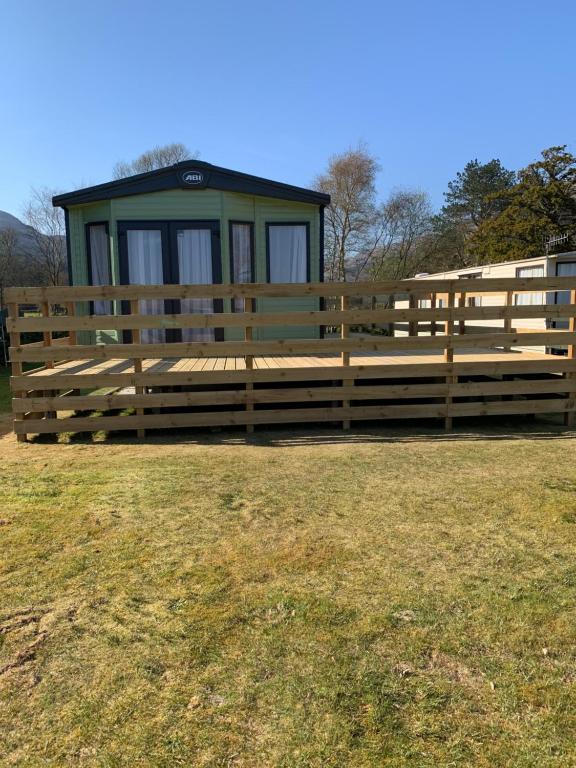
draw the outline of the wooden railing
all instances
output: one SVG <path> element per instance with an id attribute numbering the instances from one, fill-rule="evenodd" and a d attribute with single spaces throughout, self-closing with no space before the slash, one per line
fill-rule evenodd
<path id="1" fill-rule="evenodd" d="M 144 428 L 244 424 L 251 430 L 255 424 L 340 420 L 346 428 L 353 419 L 442 417 L 449 429 L 455 416 L 507 413 L 563 412 L 573 424 L 576 386 L 576 277 L 451 280 L 415 280 L 377 283 L 120 286 L 91 286 L 7 289 L 15 430 L 22 440 L 27 433 L 134 428 L 142 435 Z M 245 311 L 188 314 L 170 313 L 153 315 L 142 312 L 141 299 L 181 300 L 190 298 L 243 299 Z M 194 328 L 237 329 L 239 340 L 142 343 L 141 332 L 147 329 L 179 330 Z M 327 309 L 283 310 L 281 300 L 276 312 L 256 312 L 260 298 L 325 298 Z M 328 337 L 280 339 L 258 339 L 259 329 L 280 327 L 340 328 Z M 54 418 L 62 411 L 127 409 L 136 409 L 133 415 Z M 158 359 L 234 359 L 235 365 L 161 366 Z M 350 334 L 354 326 L 394 328 L 400 323 L 407 324 L 407 336 Z M 563 350 L 566 355 L 511 355 L 503 360 L 496 354 L 516 347 Z M 466 306 L 466 297 L 503 296 L 501 305 Z M 549 304 L 515 304 L 516 295 L 542 293 Z M 119 314 L 93 314 L 94 302 L 109 301 Z M 118 336 L 116 343 L 95 343 L 94 332 L 112 332 Z M 19 304 L 37 304 L 40 316 L 20 317 Z M 467 329 L 466 322 L 502 322 L 502 328 Z M 543 328 L 523 330 L 516 325 L 517 320 L 541 320 Z M 21 344 L 23 333 L 42 334 L 41 342 Z M 420 358 L 408 356 L 401 363 L 389 357 L 397 352 L 416 352 Z M 569 304 L 553 304 L 557 291 L 568 291 Z M 79 394 L 79 389 L 96 390 L 105 387 L 111 390 L 108 394 Z M 546 326 L 559 319 L 567 322 L 564 331 Z M 24 371 L 24 364 L 44 364 L 43 370 Z M 181 412 L 150 413 L 150 409 L 177 409 Z M 374 309 L 360 305 L 379 296 Z M 480 353 L 458 359 L 463 350 Z M 53 339 L 57 332 L 70 334 L 63 339 Z M 418 306 L 420 299 L 430 302 L 430 307 Z M 220 391 L 206 391 L 202 387 L 221 387 Z M 293 406 L 270 408 L 270 404 Z"/>

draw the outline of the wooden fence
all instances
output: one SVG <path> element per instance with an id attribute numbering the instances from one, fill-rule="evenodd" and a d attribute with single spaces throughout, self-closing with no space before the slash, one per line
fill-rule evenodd
<path id="1" fill-rule="evenodd" d="M 250 430 L 257 424 L 340 421 L 346 429 L 354 420 L 439 418 L 451 429 L 453 417 L 521 413 L 564 413 L 567 423 L 573 424 L 576 405 L 576 277 L 515 279 L 425 280 L 373 283 L 251 284 L 13 288 L 7 290 L 11 347 L 14 429 L 20 440 L 33 433 L 134 429 L 142 436 L 145 429 L 188 426 L 245 425 Z M 142 343 L 141 334 L 146 329 L 180 330 L 194 328 L 238 329 L 240 340 Z M 191 298 L 244 299 L 244 311 L 179 314 L 178 301 Z M 329 337 L 268 340 L 258 338 L 258 328 L 303 326 L 333 329 Z M 324 301 L 324 309 L 258 312 L 258 299 L 315 297 Z M 409 332 L 404 336 L 350 332 L 358 327 L 392 329 L 404 322 Z M 171 313 L 145 314 L 142 300 L 170 300 Z M 467 331 L 465 322 L 501 321 L 502 328 Z M 519 304 L 516 296 L 543 293 L 545 304 Z M 41 316 L 20 317 L 20 304 L 37 304 Z M 117 343 L 95 343 L 95 332 L 116 332 Z M 519 320 L 538 319 L 543 328 L 524 330 L 514 324 Z M 543 347 L 563 354 L 509 351 L 518 348 Z M 20 336 L 31 333 L 42 334 L 41 341 L 22 345 Z M 483 297 L 503 296 L 502 304 L 478 306 Z M 105 300 L 113 314 L 94 314 L 94 306 Z M 567 303 L 555 304 L 558 291 L 570 299 Z M 77 415 L 78 411 L 103 412 L 100 416 Z M 395 307 L 395 299 L 407 300 L 408 307 Z M 562 320 L 566 329 L 549 327 Z M 24 371 L 27 364 L 42 366 Z"/>

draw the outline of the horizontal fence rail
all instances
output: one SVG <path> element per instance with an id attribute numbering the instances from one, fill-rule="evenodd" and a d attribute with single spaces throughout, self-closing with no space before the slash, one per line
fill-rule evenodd
<path id="1" fill-rule="evenodd" d="M 576 305 L 545 305 L 541 306 L 510 306 L 399 309 L 328 311 L 309 311 L 274 313 L 210 313 L 194 315 L 178 314 L 136 315 L 111 315 L 44 317 L 29 317 L 9 319 L 7 325 L 8 331 L 17 332 L 110 330 L 236 327 L 240 328 L 251 327 L 313 325 L 339 325 L 343 323 L 351 325 L 404 322 L 431 322 L 471 320 L 538 319 L 569 317 L 576 316 Z"/>
<path id="2" fill-rule="evenodd" d="M 346 429 L 355 420 L 438 418 L 450 429 L 453 417 L 512 414 L 563 413 L 567 424 L 573 424 L 576 405 L 576 281 L 576 277 L 389 281 L 372 283 L 246 284 L 134 286 L 86 286 L 6 289 L 12 377 L 14 428 L 20 440 L 33 433 L 133 429 L 142 437 L 145 429 L 169 427 L 243 425 L 250 430 L 257 424 L 341 421 Z M 197 298 L 211 299 L 225 311 L 185 312 L 180 302 Z M 214 340 L 182 341 L 182 334 L 208 332 Z M 146 311 L 150 300 L 160 300 L 165 310 L 152 315 Z M 243 299 L 244 311 L 230 311 L 230 299 Z M 159 334 L 162 340 L 146 343 L 145 333 Z M 288 299 L 299 299 L 298 304 L 314 308 L 296 310 Z M 266 338 L 266 333 L 279 334 L 287 338 Z"/>
<path id="3" fill-rule="evenodd" d="M 576 276 L 532 278 L 477 278 L 472 280 L 450 279 L 415 279 L 399 281 L 324 283 L 264 283 L 185 285 L 172 284 L 160 285 L 65 286 L 22 288 L 6 288 L 6 302 L 30 303 L 81 301 L 147 299 L 226 298 L 267 298 L 308 297 L 375 296 L 405 294 L 425 295 L 430 293 L 445 294 L 471 294 L 513 291 L 517 293 L 524 292 L 559 291 L 576 288 Z"/>
<path id="4" fill-rule="evenodd" d="M 433 349 L 517 346 L 521 344 L 527 346 L 550 344 L 564 345 L 576 343 L 576 333 L 552 330 L 542 332 L 478 334 L 450 338 L 445 336 L 427 337 L 424 345 L 422 337 L 386 337 L 378 339 L 290 340 L 219 342 L 198 342 L 174 343 L 167 349 L 165 344 L 121 344 L 107 345 L 103 344 L 47 347 L 28 345 L 10 348 L 11 360 L 33 362 L 74 360 L 152 358 L 165 356 L 192 357 L 279 355 L 310 355 L 397 350 Z"/>

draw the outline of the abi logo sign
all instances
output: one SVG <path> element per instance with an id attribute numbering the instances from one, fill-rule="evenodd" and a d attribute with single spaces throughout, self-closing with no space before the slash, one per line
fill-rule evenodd
<path id="1" fill-rule="evenodd" d="M 195 186 L 203 184 L 204 180 L 204 175 L 201 171 L 195 170 L 188 170 L 183 172 L 181 176 L 183 182 L 187 185 Z"/>

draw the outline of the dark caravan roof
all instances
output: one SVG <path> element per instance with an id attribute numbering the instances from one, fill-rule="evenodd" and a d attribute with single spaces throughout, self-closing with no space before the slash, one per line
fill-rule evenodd
<path id="1" fill-rule="evenodd" d="M 55 196 L 52 201 L 54 206 L 64 207 L 95 202 L 115 198 L 173 189 L 185 189 L 191 191 L 208 188 L 281 199 L 324 206 L 330 204 L 330 196 L 319 192 L 251 175 L 220 167 L 198 160 L 186 160 L 168 167 Z"/>

